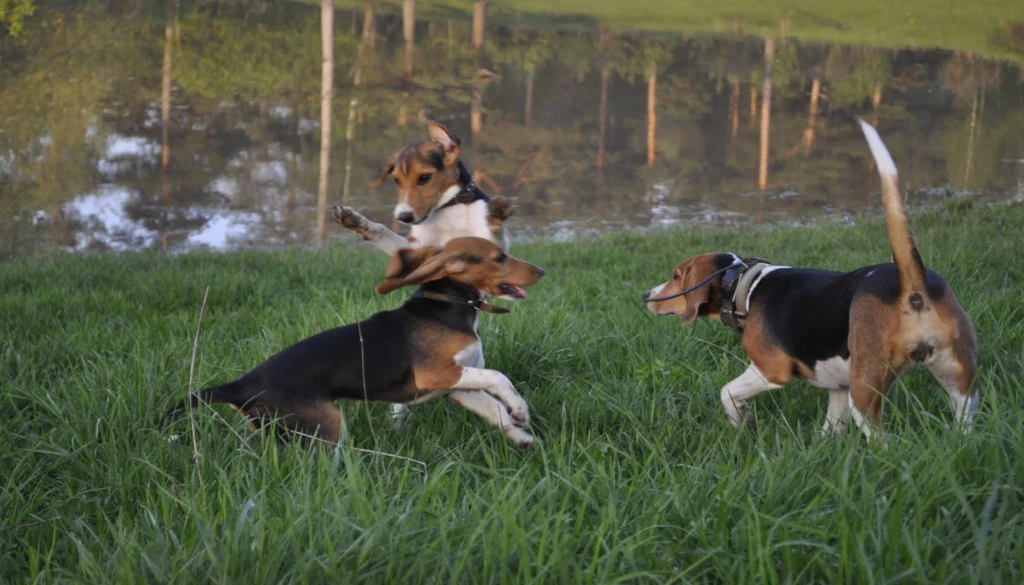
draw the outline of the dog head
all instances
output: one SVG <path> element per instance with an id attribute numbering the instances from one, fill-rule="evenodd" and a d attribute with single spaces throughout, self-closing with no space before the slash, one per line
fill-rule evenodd
<path id="1" fill-rule="evenodd" d="M 390 174 L 398 188 L 398 197 L 393 217 L 402 224 L 418 224 L 428 219 L 435 210 L 456 194 L 459 176 L 458 162 L 461 151 L 459 139 L 444 126 L 429 118 L 429 114 L 422 112 L 421 117 L 427 124 L 429 140 L 408 145 L 391 156 L 380 170 L 367 184 L 372 187 L 380 186 Z"/>
<path id="2" fill-rule="evenodd" d="M 656 300 L 679 293 L 696 285 L 713 273 L 734 263 L 737 258 L 734 254 L 718 253 L 709 253 L 689 257 L 675 268 L 670 280 L 651 289 L 643 294 L 643 300 L 651 312 L 657 315 L 677 315 L 681 317 L 681 325 L 685 326 L 691 323 L 698 317 L 718 318 L 720 303 L 718 293 L 721 289 L 722 275 L 716 276 L 703 285 L 683 295 L 664 300 Z"/>
<path id="3" fill-rule="evenodd" d="M 453 238 L 441 250 L 433 246 L 398 250 L 392 258 L 383 281 L 375 287 L 378 294 L 387 294 L 399 288 L 446 278 L 474 287 L 483 297 L 494 297 L 512 301 L 525 300 L 527 296 L 524 287 L 536 284 L 545 272 L 540 268 L 507 255 L 497 244 L 485 239 L 474 237 Z"/>

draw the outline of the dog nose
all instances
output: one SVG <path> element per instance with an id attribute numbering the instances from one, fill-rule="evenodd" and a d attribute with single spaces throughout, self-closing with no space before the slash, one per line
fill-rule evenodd
<path id="1" fill-rule="evenodd" d="M 410 224 L 416 219 L 413 213 L 409 211 L 404 211 L 397 215 L 396 218 L 399 222 Z"/>
<path id="2" fill-rule="evenodd" d="M 538 277 L 542 277 L 545 275 L 545 271 L 541 268 L 539 267 L 535 267 Z"/>
<path id="3" fill-rule="evenodd" d="M 643 302 L 648 302 L 651 296 L 650 291 L 646 291 L 642 294 L 642 298 Z"/>

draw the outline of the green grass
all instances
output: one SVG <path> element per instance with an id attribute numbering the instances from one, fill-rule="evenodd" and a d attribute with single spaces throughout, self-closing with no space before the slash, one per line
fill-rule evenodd
<path id="1" fill-rule="evenodd" d="M 564 27 L 602 25 L 624 29 L 691 33 L 698 32 L 723 32 L 762 36 L 787 36 L 807 41 L 899 48 L 938 48 L 973 52 L 985 58 L 1002 59 L 1024 65 L 1024 4 L 1016 0 L 977 0 L 970 2 L 923 0 L 862 0 L 858 2 L 820 2 L 813 0 L 727 0 L 722 2 L 645 0 L 491 0 L 487 8 L 489 21 Z M 461 14 L 468 19 L 474 0 L 421 0 L 417 5 L 417 15 L 443 18 Z M 361 9 L 363 3 L 353 0 L 335 0 L 337 8 Z M 380 5 L 385 10 L 401 10 L 398 0 Z M 297 0 L 306 3 L 317 3 L 313 0 Z"/>
<path id="2" fill-rule="evenodd" d="M 692 583 L 1021 583 L 1024 579 L 1024 363 L 1024 260 L 1024 203 L 988 206 L 957 203 L 911 216 L 926 263 L 948 278 L 979 330 L 981 410 L 975 434 L 964 437 L 948 429 L 952 416 L 940 387 L 922 371 L 905 377 L 892 392 L 885 411 L 886 442 L 868 444 L 856 433 L 824 441 L 818 435 L 828 394 L 800 384 L 755 399 L 757 434 L 738 434 L 730 428 L 718 400 L 720 386 L 745 369 L 737 337 L 719 324 L 703 321 L 683 330 L 674 319 L 649 317 L 637 304 L 640 291 L 663 280 L 682 257 L 702 251 L 731 250 L 789 264 L 845 269 L 888 259 L 883 226 L 874 218 L 853 227 L 682 230 L 566 243 L 541 242 L 514 246 L 514 253 L 546 268 L 549 276 L 510 315 L 484 315 L 481 331 L 489 365 L 506 373 L 531 405 L 538 449 L 521 453 L 469 413 L 443 400 L 415 408 L 411 426 L 398 434 L 389 428 L 387 406 L 344 403 L 352 445 L 422 460 L 428 467 L 350 450 L 317 452 L 251 435 L 229 408 L 196 412 L 200 473 L 194 467 L 187 420 L 175 426 L 187 439 L 171 444 L 153 430 L 158 414 L 186 392 L 197 315 L 206 285 L 211 289 L 199 345 L 196 380 L 203 385 L 227 381 L 291 341 L 400 303 L 406 292 L 380 298 L 371 291 L 386 262 L 382 255 L 346 240 L 325 251 L 250 252 L 235 254 L 68 256 L 0 262 L 0 583 Z"/>

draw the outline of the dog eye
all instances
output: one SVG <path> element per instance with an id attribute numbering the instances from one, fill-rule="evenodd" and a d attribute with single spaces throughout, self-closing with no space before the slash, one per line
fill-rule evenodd
<path id="1" fill-rule="evenodd" d="M 503 253 L 499 255 L 499 256 L 495 258 L 495 262 L 500 263 L 498 264 L 503 264 L 505 263 L 507 259 L 507 255 Z"/>
<path id="2" fill-rule="evenodd" d="M 679 273 L 674 273 L 673 276 L 673 281 L 681 279 Z"/>
<path id="3" fill-rule="evenodd" d="M 423 185 L 427 184 L 430 180 L 432 176 L 432 174 L 421 174 L 418 179 L 418 185 Z"/>

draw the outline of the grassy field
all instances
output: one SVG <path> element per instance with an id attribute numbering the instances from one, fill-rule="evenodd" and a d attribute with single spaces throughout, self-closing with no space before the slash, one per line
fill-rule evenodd
<path id="1" fill-rule="evenodd" d="M 391 431 L 386 406 L 345 403 L 351 443 L 328 453 L 282 446 L 249 432 L 229 408 L 197 411 L 198 472 L 190 439 L 171 444 L 153 430 L 158 414 L 186 392 L 197 318 L 205 287 L 211 288 L 199 344 L 196 379 L 203 385 L 227 381 L 275 351 L 309 334 L 397 305 L 408 293 L 378 298 L 372 290 L 385 258 L 352 240 L 321 250 L 229 254 L 74 256 L 0 262 L 0 582 L 5 583 L 842 583 L 1024 583 L 1024 293 L 1024 203 L 986 206 L 955 203 L 911 217 L 927 265 L 946 275 L 979 329 L 981 409 L 976 433 L 964 438 L 948 429 L 952 417 L 940 387 L 922 371 L 905 377 L 893 391 L 885 413 L 886 442 L 867 444 L 858 433 L 825 441 L 818 436 L 828 394 L 801 384 L 756 399 L 757 434 L 736 434 L 719 404 L 719 387 L 745 369 L 737 336 L 706 320 L 683 330 L 674 319 L 649 316 L 637 305 L 640 291 L 661 281 L 684 255 L 717 249 L 760 255 L 781 263 L 847 269 L 889 258 L 882 224 L 869 218 L 856 227 L 684 230 L 566 243 L 544 242 L 515 246 L 515 254 L 547 268 L 548 276 L 510 315 L 484 315 L 481 330 L 490 366 L 507 373 L 531 405 L 538 449 L 520 453 L 469 413 L 443 400 L 415 408 L 410 428 Z M 410 457 L 427 465 L 355 451 L 351 446 Z M 175 426 L 188 437 L 187 420 Z"/>
<path id="2" fill-rule="evenodd" d="M 642 0 L 490 0 L 487 8 L 489 21 L 565 27 L 602 25 L 622 29 L 691 33 L 702 32 L 725 32 L 759 36 L 782 35 L 807 41 L 899 48 L 938 48 L 973 52 L 981 56 L 1024 64 L 1024 4 L 1016 0 L 977 0 L 970 2 L 923 0 L 863 0 L 859 2 L 818 2 L 814 0 L 728 0 L 721 2 Z M 421 0 L 417 5 L 418 17 L 469 17 L 475 0 Z M 334 0 L 337 8 L 361 9 L 364 3 L 358 0 Z M 380 9 L 400 12 L 401 1 L 381 2 Z M 296 0 L 316 4 L 318 0 Z"/>

